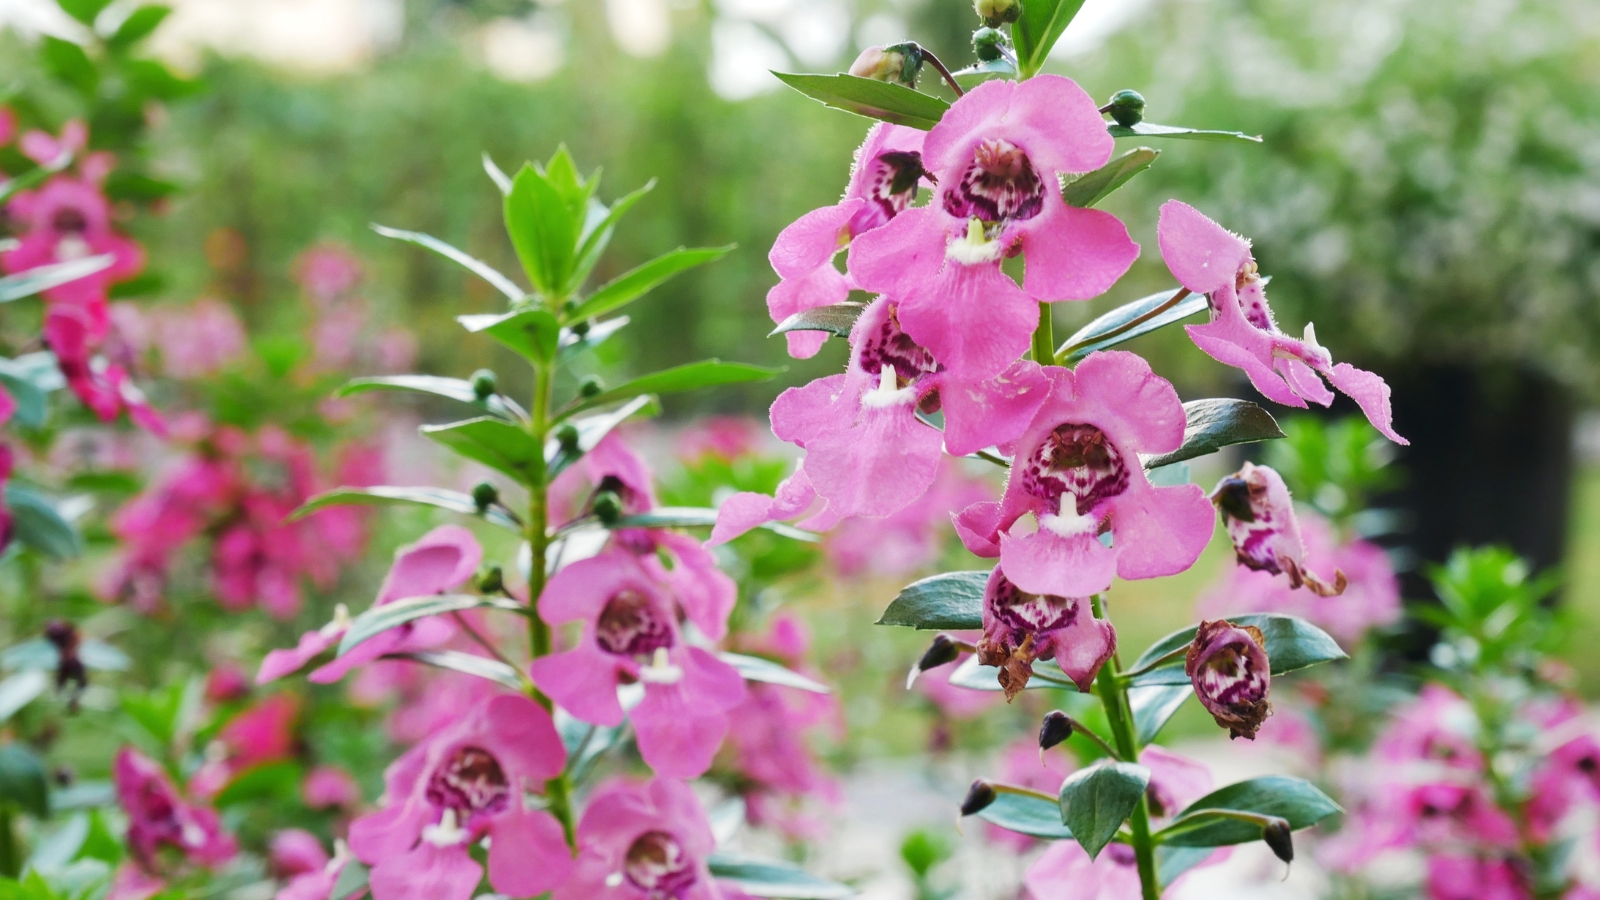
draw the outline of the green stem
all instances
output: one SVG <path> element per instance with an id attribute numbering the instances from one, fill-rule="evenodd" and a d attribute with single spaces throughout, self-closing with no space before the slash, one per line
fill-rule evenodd
<path id="1" fill-rule="evenodd" d="M 0 875 L 10 878 L 15 878 L 21 875 L 21 862 L 15 832 L 14 814 L 10 806 L 0 806 Z"/>
<path id="2" fill-rule="evenodd" d="M 1049 365 L 1055 361 L 1053 335 L 1053 325 L 1050 304 L 1041 302 L 1039 306 L 1039 313 L 1038 324 L 1033 335 L 1032 346 L 1032 354 L 1035 361 L 1040 365 Z"/>
<path id="3" fill-rule="evenodd" d="M 1121 679 L 1119 658 L 1114 654 L 1097 675 L 1095 687 L 1106 713 L 1115 743 L 1123 760 L 1138 761 L 1139 746 L 1125 684 Z M 1128 821 L 1142 890 L 1142 900 L 1160 900 L 1161 888 L 1156 870 L 1147 796 L 1142 796 Z M 1098 618 L 1106 619 L 1103 602 L 1098 594 L 1092 598 L 1093 609 Z"/>

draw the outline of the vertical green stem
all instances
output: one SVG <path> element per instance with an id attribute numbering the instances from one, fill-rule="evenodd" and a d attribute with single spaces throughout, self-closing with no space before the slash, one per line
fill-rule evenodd
<path id="1" fill-rule="evenodd" d="M 14 814 L 9 805 L 0 805 L 0 875 L 10 878 L 20 877 L 22 864 L 16 840 Z"/>
<path id="2" fill-rule="evenodd" d="M 1041 366 L 1054 364 L 1054 352 L 1053 327 L 1050 304 L 1041 302 L 1039 306 L 1039 315 L 1038 324 L 1033 335 L 1032 346 L 1032 354 L 1035 361 Z"/>
<path id="3" fill-rule="evenodd" d="M 538 601 L 546 584 L 549 543 L 548 477 L 542 468 L 529 486 L 529 501 L 525 535 L 530 547 L 529 595 L 530 601 L 529 632 L 530 658 L 548 656 L 552 650 L 551 629 L 538 613 Z M 544 447 L 549 429 L 551 394 L 554 366 L 548 361 L 535 366 L 535 384 L 530 413 L 530 432 L 537 446 Z M 563 772 L 546 783 L 545 795 L 551 812 L 562 824 L 569 846 L 575 846 L 574 822 L 571 801 L 571 787 L 567 774 Z M 546 709 L 553 711 L 553 704 L 549 697 L 535 687 L 531 689 L 534 699 Z"/>
<path id="4" fill-rule="evenodd" d="M 1102 668 L 1096 680 L 1095 689 L 1101 700 L 1119 753 L 1126 760 L 1137 761 L 1140 748 L 1126 688 L 1120 678 L 1120 661 L 1115 654 Z M 1151 838 L 1148 798 L 1142 795 L 1130 818 L 1129 823 L 1137 867 L 1141 882 L 1142 900 L 1160 900 L 1161 890 L 1154 857 L 1154 844 Z M 1106 619 L 1102 598 L 1095 594 L 1092 603 L 1096 617 Z"/>

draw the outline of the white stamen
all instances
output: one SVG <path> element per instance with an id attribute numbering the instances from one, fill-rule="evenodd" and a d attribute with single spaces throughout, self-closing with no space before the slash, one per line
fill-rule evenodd
<path id="1" fill-rule="evenodd" d="M 880 408 L 897 405 L 915 403 L 915 393 L 910 386 L 898 389 L 898 375 L 893 366 L 885 364 L 880 371 L 880 384 L 862 395 L 862 405 L 871 408 Z"/>
<path id="2" fill-rule="evenodd" d="M 470 834 L 459 826 L 456 811 L 452 808 L 446 808 L 438 824 L 424 827 L 421 833 L 421 839 L 436 846 L 443 847 L 452 846 L 464 843 L 469 839 Z"/>
<path id="3" fill-rule="evenodd" d="M 185 823 L 181 830 L 182 840 L 186 846 L 199 848 L 206 843 L 206 832 L 196 823 Z"/>
<path id="4" fill-rule="evenodd" d="M 345 604 L 341 603 L 335 606 L 333 619 L 327 623 L 319 630 L 319 634 L 325 637 L 329 637 L 347 632 L 352 624 L 352 619 Z"/>
<path id="5" fill-rule="evenodd" d="M 80 235 L 70 234 L 59 239 L 55 249 L 56 261 L 61 262 L 66 262 L 84 258 L 92 254 L 92 250 L 88 244 Z"/>
<path id="6" fill-rule="evenodd" d="M 968 228 L 965 235 L 951 240 L 947 246 L 946 257 L 964 265 L 976 265 L 998 261 L 1003 256 L 1003 248 L 1000 242 L 989 239 L 980 220 L 972 217 L 968 223 Z"/>
<path id="7" fill-rule="evenodd" d="M 1313 322 L 1307 322 L 1303 335 L 1303 342 L 1314 352 L 1321 353 L 1325 350 L 1318 342 L 1315 334 Z"/>
<path id="8" fill-rule="evenodd" d="M 621 885 L 624 879 L 623 873 L 619 871 L 608 874 L 604 882 L 607 888 L 615 888 Z"/>
<path id="9" fill-rule="evenodd" d="M 334 854 L 325 867 L 325 872 L 331 872 L 339 870 L 350 861 L 352 857 L 347 844 L 343 838 L 335 838 L 334 845 Z"/>
<path id="10" fill-rule="evenodd" d="M 1081 515 L 1076 512 L 1076 497 L 1070 493 L 1064 492 L 1059 499 L 1059 514 L 1041 514 L 1037 516 L 1039 528 L 1062 537 L 1072 537 L 1083 534 L 1093 534 L 1098 531 L 1099 521 L 1093 514 Z"/>
<path id="11" fill-rule="evenodd" d="M 665 647 L 659 647 L 655 650 L 649 665 L 641 668 L 637 676 L 641 682 L 659 684 L 674 684 L 681 680 L 684 674 L 682 668 L 672 663 Z"/>

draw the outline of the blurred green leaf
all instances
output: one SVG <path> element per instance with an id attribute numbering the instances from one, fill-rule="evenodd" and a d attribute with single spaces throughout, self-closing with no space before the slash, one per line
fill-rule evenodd
<path id="1" fill-rule="evenodd" d="M 580 401 L 556 415 L 556 422 L 565 419 L 579 412 L 641 395 L 680 392 L 706 387 L 763 381 L 773 378 L 783 370 L 711 359 L 679 366 L 642 376 Z"/>
<path id="2" fill-rule="evenodd" d="M 8 720 L 19 711 L 43 694 L 50 687 L 51 677 L 44 671 L 29 669 L 10 676 L 0 682 L 0 723 Z"/>
<path id="3" fill-rule="evenodd" d="M 309 355 L 310 349 L 306 342 L 297 335 L 267 335 L 256 339 L 253 343 L 254 350 L 273 378 L 282 379 L 300 362 Z"/>
<path id="4" fill-rule="evenodd" d="M 16 420 L 27 427 L 37 429 L 44 425 L 48 412 L 47 398 L 45 394 L 21 368 L 13 366 L 12 360 L 0 358 L 0 384 L 18 405 L 15 414 Z"/>
<path id="5" fill-rule="evenodd" d="M 1230 818 L 1190 817 L 1209 809 L 1236 810 L 1285 819 L 1294 830 L 1310 827 L 1330 815 L 1342 811 L 1340 806 L 1315 786 L 1301 779 L 1285 776 L 1265 776 L 1225 786 L 1190 804 L 1171 825 L 1156 834 L 1157 841 L 1175 846 L 1212 847 L 1246 843 L 1262 839 L 1261 825 Z"/>
<path id="6" fill-rule="evenodd" d="M 384 659 L 402 659 L 466 674 L 492 681 L 518 691 L 524 690 L 528 685 L 519 675 L 516 669 L 502 662 L 484 657 L 453 650 L 413 651 L 386 654 Z"/>
<path id="7" fill-rule="evenodd" d="M 575 221 L 580 221 L 584 218 L 591 192 L 580 174 L 570 153 L 563 142 L 542 169 L 546 179 L 566 203 L 568 214 Z"/>
<path id="8" fill-rule="evenodd" d="M 555 315 L 540 308 L 526 308 L 502 314 L 494 315 L 461 315 L 456 320 L 470 332 L 487 334 L 532 363 L 547 362 L 555 358 L 561 330 Z"/>
<path id="9" fill-rule="evenodd" d="M 330 900 L 346 900 L 350 895 L 367 888 L 369 884 L 369 871 L 366 866 L 357 860 L 351 859 L 346 862 L 329 895 Z"/>
<path id="10" fill-rule="evenodd" d="M 1151 295 L 1113 309 L 1092 320 L 1067 339 L 1056 352 L 1056 364 L 1072 365 L 1096 350 L 1104 350 L 1204 311 L 1209 303 L 1204 295 L 1189 295 L 1180 300 L 1174 300 L 1181 291 L 1171 290 Z"/>
<path id="11" fill-rule="evenodd" d="M 82 551 L 82 540 L 76 528 L 68 522 L 54 502 L 27 487 L 11 483 L 4 488 L 5 503 L 12 513 L 16 538 L 36 551 L 55 559 L 66 559 L 78 556 Z"/>
<path id="12" fill-rule="evenodd" d="M 184 714 L 186 685 L 180 682 L 164 688 L 159 688 L 143 693 L 124 691 L 120 697 L 122 710 L 153 738 L 156 745 L 164 747 L 172 743 L 180 727 L 180 720 Z"/>
<path id="13" fill-rule="evenodd" d="M 1229 398 L 1210 398 L 1183 403 L 1186 421 L 1183 443 L 1177 450 L 1145 459 L 1142 464 L 1148 469 L 1153 469 L 1212 453 L 1225 446 L 1280 438 L 1284 436 L 1271 414 L 1255 403 Z"/>
<path id="14" fill-rule="evenodd" d="M 1071 207 L 1090 208 L 1153 164 L 1161 152 L 1150 148 L 1140 147 L 1126 153 L 1094 171 L 1083 175 L 1069 183 L 1063 189 L 1063 198 Z"/>
<path id="15" fill-rule="evenodd" d="M 798 74 L 773 72 L 776 77 L 794 89 L 828 106 L 866 117 L 926 130 L 936 125 L 950 105 L 946 101 L 896 83 L 883 82 L 845 74 L 828 75 Z"/>
<path id="16" fill-rule="evenodd" d="M 177 184 L 138 173 L 118 168 L 108 175 L 104 184 L 104 190 L 109 199 L 130 201 L 138 203 L 148 203 L 168 197 L 181 190 Z"/>
<path id="17" fill-rule="evenodd" d="M 336 652 L 340 657 L 366 641 L 384 632 L 421 618 L 479 608 L 491 608 L 526 613 L 527 609 L 511 599 L 470 594 L 435 594 L 405 598 L 372 607 L 355 617 L 341 640 Z"/>
<path id="18" fill-rule="evenodd" d="M 56 0 L 63 11 L 82 24 L 92 27 L 100 13 L 110 4 L 112 0 Z"/>
<path id="19" fill-rule="evenodd" d="M 107 254 L 38 267 L 19 273 L 0 278 L 0 303 L 8 302 L 37 294 L 54 287 L 69 283 L 109 267 L 115 260 L 114 256 Z"/>
<path id="20" fill-rule="evenodd" d="M 990 571 L 961 571 L 942 573 L 919 580 L 903 588 L 875 624 L 902 626 L 925 630 L 965 630 L 982 628 L 982 603 Z"/>
<path id="21" fill-rule="evenodd" d="M 304 767 L 300 763 L 292 761 L 277 761 L 254 766 L 240 773 L 231 780 L 215 798 L 214 805 L 220 809 L 240 804 L 272 799 L 292 801 L 299 797 L 299 787 L 305 775 Z"/>
<path id="22" fill-rule="evenodd" d="M 1259 136 L 1252 136 L 1233 131 L 1207 130 L 1140 122 L 1130 127 L 1112 123 L 1108 125 L 1108 131 L 1114 137 L 1163 137 L 1194 140 L 1236 142 L 1259 144 L 1263 139 Z"/>
<path id="23" fill-rule="evenodd" d="M 1021 15 L 1013 25 L 1012 33 L 1021 74 L 1026 78 L 1039 72 L 1053 47 L 1083 5 L 1084 0 L 1027 0 L 1022 5 Z"/>
<path id="24" fill-rule="evenodd" d="M 471 382 L 461 379 L 422 375 L 395 375 L 353 379 L 337 390 L 335 396 L 342 397 L 374 391 L 397 391 L 421 393 L 453 400 L 488 412 L 500 418 L 515 422 L 527 421 L 527 414 L 519 405 L 500 394 L 491 394 L 488 398 L 479 399 Z"/>
<path id="25" fill-rule="evenodd" d="M 733 245 L 719 248 L 676 249 L 655 258 L 619 276 L 598 289 L 581 303 L 567 318 L 577 320 L 601 316 L 632 302 L 683 271 L 717 260 L 732 250 Z"/>
<path id="26" fill-rule="evenodd" d="M 796 313 L 788 317 L 769 333 L 769 337 L 794 331 L 809 330 L 823 331 L 842 338 L 848 338 L 855 323 L 865 309 L 865 305 L 847 302 L 814 308 Z"/>
<path id="27" fill-rule="evenodd" d="M 462 266 L 486 281 L 514 302 L 520 302 L 527 294 L 507 277 L 485 263 L 446 243 L 427 234 L 391 228 L 373 223 L 371 229 L 382 236 L 412 243 L 433 251 Z"/>
<path id="28" fill-rule="evenodd" d="M 558 190 L 531 165 L 525 165 L 514 178 L 512 191 L 504 199 L 505 226 L 528 278 L 545 297 L 557 297 L 564 287 L 574 261 L 579 225 Z"/>
<path id="29" fill-rule="evenodd" d="M 197 79 L 183 79 L 176 76 L 161 63 L 146 59 L 123 60 L 121 66 L 123 75 L 132 94 L 168 102 L 179 100 L 199 93 L 204 87 L 204 82 Z"/>
<path id="30" fill-rule="evenodd" d="M 420 433 L 462 456 L 487 465 L 510 476 L 522 484 L 537 483 L 544 475 L 544 458 L 541 449 L 529 434 L 520 427 L 497 418 L 481 417 L 443 425 L 426 425 L 419 428 Z"/>
<path id="31" fill-rule="evenodd" d="M 995 784 L 996 799 L 976 814 L 979 818 L 1010 831 L 1046 840 L 1068 840 L 1074 837 L 1069 827 L 1063 823 L 1058 798 L 1007 785 Z"/>
<path id="32" fill-rule="evenodd" d="M 1249 614 L 1231 617 L 1227 620 L 1239 626 L 1253 625 L 1262 631 L 1272 674 L 1277 675 L 1348 657 L 1333 638 L 1313 624 L 1297 617 L 1274 614 Z M 1195 625 L 1172 633 L 1151 645 L 1134 663 L 1130 670 L 1138 670 L 1193 643 L 1198 630 Z M 1188 684 L 1190 680 L 1184 671 L 1184 661 L 1180 658 L 1131 678 L 1129 684 L 1135 686 Z"/>
<path id="33" fill-rule="evenodd" d="M 713 877 L 732 882 L 749 896 L 763 898 L 782 898 L 786 900 L 844 900 L 855 895 L 855 891 L 848 886 L 823 879 L 787 862 L 725 852 L 715 852 L 706 861 Z"/>
<path id="34" fill-rule="evenodd" d="M 1129 689 L 1129 699 L 1135 722 L 1138 739 L 1141 744 L 1148 744 L 1155 740 L 1164 726 L 1192 693 L 1192 685 L 1187 682 L 1180 684 L 1139 686 Z"/>
<path id="35" fill-rule="evenodd" d="M 1136 808 L 1150 781 L 1150 771 L 1142 766 L 1126 762 L 1110 762 L 1078 770 L 1070 774 L 1060 787 L 1059 806 L 1062 820 L 1090 857 L 1094 859 Z"/>
<path id="36" fill-rule="evenodd" d="M 729 652 L 718 652 L 719 659 L 735 668 L 745 680 L 770 684 L 823 694 L 831 693 L 830 687 L 764 658 Z"/>
<path id="37" fill-rule="evenodd" d="M 949 842 L 935 833 L 922 828 L 911 832 L 902 842 L 900 848 L 900 855 L 918 880 L 925 880 L 934 868 L 951 857 L 952 849 Z"/>
<path id="38" fill-rule="evenodd" d="M 115 50 L 124 50 L 147 37 L 161 24 L 172 11 L 171 7 L 163 5 L 145 5 L 134 10 L 107 40 L 107 46 Z"/>
<path id="39" fill-rule="evenodd" d="M 49 791 L 46 771 L 43 763 L 35 752 L 23 744 L 14 741 L 0 747 L 0 799 L 13 803 L 34 817 L 44 819 L 49 815 Z"/>
<path id="40" fill-rule="evenodd" d="M 70 85 L 86 96 L 93 97 L 100 81 L 98 72 L 82 47 L 77 44 L 47 34 L 43 39 L 41 52 L 45 67 L 52 76 Z"/>
<path id="41" fill-rule="evenodd" d="M 479 518 L 518 534 L 522 532 L 521 523 L 498 506 L 491 506 L 480 513 L 470 494 L 439 488 L 423 487 L 372 486 L 363 488 L 343 487 L 325 492 L 309 499 L 292 513 L 287 520 L 292 522 L 325 508 L 340 505 L 419 505 L 433 507 Z"/>
<path id="42" fill-rule="evenodd" d="M 1205 847 L 1198 848 L 1171 846 L 1157 846 L 1156 857 L 1158 876 L 1161 884 L 1169 885 L 1184 873 L 1204 862 L 1215 852 L 1213 848 Z"/>

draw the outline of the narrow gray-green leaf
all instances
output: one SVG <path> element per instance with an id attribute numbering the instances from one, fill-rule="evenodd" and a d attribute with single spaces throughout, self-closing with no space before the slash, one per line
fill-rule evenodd
<path id="1" fill-rule="evenodd" d="M 1010 831 L 1046 840 L 1065 840 L 1074 838 L 1070 828 L 1062 822 L 1061 810 L 1056 798 L 1001 784 L 995 784 L 996 799 L 976 814 L 979 818 Z"/>
<path id="2" fill-rule="evenodd" d="M 865 309 L 863 304 L 846 302 L 813 308 L 796 313 L 788 317 L 769 333 L 769 337 L 796 331 L 824 331 L 841 338 L 848 338 L 855 323 Z"/>
<path id="3" fill-rule="evenodd" d="M 369 885 L 369 871 L 367 867 L 357 860 L 351 859 L 346 862 L 329 894 L 330 900 L 345 900 L 356 892 L 365 890 Z"/>
<path id="4" fill-rule="evenodd" d="M 712 875 L 719 879 L 733 882 L 745 893 L 753 897 L 789 900 L 844 900 L 854 895 L 855 891 L 849 886 L 815 876 L 788 862 L 720 851 L 708 856 L 707 865 Z"/>
<path id="5" fill-rule="evenodd" d="M 1092 859 L 1096 858 L 1137 806 L 1149 784 L 1150 771 L 1142 766 L 1127 762 L 1112 762 L 1081 769 L 1069 775 L 1060 788 L 1059 805 L 1062 820 Z"/>
<path id="6" fill-rule="evenodd" d="M 545 478 L 552 480 L 565 469 L 591 450 L 610 432 L 627 420 L 637 415 L 646 417 L 659 414 L 660 407 L 652 396 L 636 397 L 613 410 L 571 420 L 578 432 L 579 438 L 576 446 L 569 448 L 563 445 L 554 437 L 547 440 L 544 450 L 545 462 Z"/>
<path id="7" fill-rule="evenodd" d="M 965 89 L 987 80 L 998 77 L 1014 77 L 1017 73 L 1016 67 L 1006 58 L 989 61 L 981 61 L 950 73 Z"/>
<path id="8" fill-rule="evenodd" d="M 515 690 L 522 690 L 528 685 L 511 666 L 497 660 L 453 650 L 436 650 L 432 651 L 410 651 L 386 654 L 383 659 L 401 659 L 459 672 L 492 681 Z"/>
<path id="9" fill-rule="evenodd" d="M 16 366 L 12 360 L 0 358 L 0 383 L 16 402 L 17 406 L 15 417 L 21 423 L 32 428 L 41 428 L 44 424 L 49 411 L 46 394 L 21 366 Z"/>
<path id="10" fill-rule="evenodd" d="M 62 514 L 56 503 L 28 488 L 14 484 L 6 484 L 4 493 L 6 505 L 12 513 L 15 537 L 37 551 L 55 559 L 76 558 L 82 551 L 82 540 L 77 530 Z"/>
<path id="11" fill-rule="evenodd" d="M 1209 454 L 1229 445 L 1282 438 L 1284 434 L 1270 413 L 1256 403 L 1230 398 L 1210 398 L 1183 403 L 1186 422 L 1182 446 L 1172 452 L 1151 457 L 1142 457 L 1143 464 L 1148 470 Z"/>
<path id="12" fill-rule="evenodd" d="M 733 245 L 716 248 L 679 248 L 657 257 L 621 275 L 599 288 L 581 303 L 569 317 L 578 320 L 604 315 L 634 301 L 656 287 L 684 271 L 719 259 L 733 249 Z"/>
<path id="13" fill-rule="evenodd" d="M 579 412 L 641 395 L 679 392 L 713 386 L 766 381 L 782 372 L 782 368 L 770 368 L 711 359 L 679 366 L 646 375 L 608 389 L 593 397 L 585 399 L 564 411 L 557 417 L 559 421 Z"/>
<path id="14" fill-rule="evenodd" d="M 1262 830 L 1259 824 L 1227 817 L 1191 816 L 1209 809 L 1234 810 L 1285 819 L 1293 830 L 1307 828 L 1342 809 L 1335 801 L 1309 782 L 1288 776 L 1265 776 L 1225 786 L 1192 803 L 1165 829 L 1157 834 L 1157 841 L 1174 846 L 1211 847 L 1246 843 L 1262 839 Z"/>
<path id="15" fill-rule="evenodd" d="M 1203 847 L 1158 846 L 1156 852 L 1157 870 L 1160 883 L 1164 885 L 1171 885 L 1178 877 L 1207 860 L 1215 852 L 1215 848 Z"/>
<path id="16" fill-rule="evenodd" d="M 1252 625 L 1261 629 L 1272 675 L 1278 675 L 1326 662 L 1348 658 L 1346 654 L 1332 637 L 1313 624 L 1297 617 L 1275 614 L 1248 614 L 1229 617 L 1228 621 L 1238 625 Z M 1196 636 L 1197 627 L 1192 626 L 1172 633 L 1151 645 L 1131 667 L 1138 670 L 1191 644 Z M 1189 684 L 1189 679 L 1184 670 L 1183 659 L 1179 658 L 1132 678 L 1130 684 L 1136 686 Z"/>
<path id="17" fill-rule="evenodd" d="M 529 434 L 518 426 L 497 418 L 482 417 L 448 424 L 422 426 L 419 430 L 423 435 L 447 447 L 461 456 L 480 462 L 506 474 L 525 484 L 535 483 L 543 476 L 544 460 L 541 449 Z"/>
<path id="18" fill-rule="evenodd" d="M 556 317 L 546 310 L 531 307 L 516 310 L 503 314 L 475 314 L 458 316 L 457 321 L 469 332 L 486 334 L 531 362 L 536 363 L 546 362 L 554 358 L 559 344 L 561 329 Z"/>
<path id="19" fill-rule="evenodd" d="M 1112 160 L 1101 168 L 1083 175 L 1066 185 L 1062 191 L 1064 200 L 1071 206 L 1082 208 L 1092 207 L 1141 172 L 1149 168 L 1159 155 L 1160 151 L 1140 146 Z"/>
<path id="20" fill-rule="evenodd" d="M 526 613 L 526 608 L 507 598 L 467 594 L 432 594 L 400 599 L 389 603 L 373 606 L 354 618 L 338 646 L 337 655 L 342 656 L 360 644 L 386 631 L 424 617 L 486 607 Z"/>
<path id="21" fill-rule="evenodd" d="M 347 383 L 336 392 L 336 396 L 343 397 L 374 391 L 395 391 L 421 393 L 450 399 L 488 412 L 501 418 L 516 422 L 525 421 L 527 417 L 525 411 L 513 401 L 499 394 L 493 394 L 484 399 L 479 399 L 471 382 L 461 379 L 423 375 L 397 375 L 357 378 Z"/>
<path id="22" fill-rule="evenodd" d="M 8 720 L 19 711 L 44 693 L 49 688 L 52 678 L 46 671 L 35 669 L 28 669 L 9 676 L 0 682 L 0 723 Z"/>
<path id="23" fill-rule="evenodd" d="M 1181 684 L 1138 686 L 1129 689 L 1129 699 L 1135 721 L 1136 729 L 1140 744 L 1148 744 L 1155 740 L 1164 726 L 1192 693 L 1192 685 L 1186 681 Z"/>
<path id="24" fill-rule="evenodd" d="M 504 172 L 494 161 L 488 153 L 484 152 L 482 156 L 482 164 L 486 174 L 490 177 L 503 196 L 511 192 L 513 184 L 511 177 Z"/>
<path id="25" fill-rule="evenodd" d="M 946 101 L 899 84 L 879 81 L 843 74 L 829 75 L 797 74 L 774 72 L 775 76 L 791 87 L 828 106 L 866 117 L 929 131 L 951 106 Z"/>
<path id="26" fill-rule="evenodd" d="M 100 271 L 110 266 L 115 260 L 114 256 L 107 254 L 32 268 L 16 274 L 0 277 L 0 303 L 8 302 L 27 297 L 77 280 Z"/>
<path id="27" fill-rule="evenodd" d="M 663 528 L 714 527 L 719 510 L 707 507 L 657 507 L 646 512 L 620 518 L 614 525 L 615 529 L 632 528 Z M 773 522 L 764 524 L 759 527 L 785 537 L 806 542 L 815 542 L 819 540 L 818 535 L 783 523 Z"/>
<path id="28" fill-rule="evenodd" d="M 1148 296 L 1108 311 L 1082 327 L 1063 343 L 1056 353 L 1057 364 L 1072 365 L 1095 351 L 1107 349 L 1207 310 L 1208 301 L 1204 295 L 1189 295 L 1175 301 L 1178 289 Z"/>
<path id="29" fill-rule="evenodd" d="M 289 516 L 288 521 L 294 521 L 328 507 L 342 505 L 419 505 L 433 507 L 479 518 L 518 534 L 523 533 L 520 523 L 498 507 L 492 506 L 480 513 L 470 494 L 445 489 L 428 487 L 372 486 L 363 488 L 344 487 L 328 491 L 311 498 Z"/>
<path id="30" fill-rule="evenodd" d="M 522 300 L 526 293 L 507 277 L 487 264 L 448 244 L 427 234 L 391 228 L 373 223 L 370 227 L 377 233 L 383 236 L 412 243 L 435 252 L 471 271 L 490 284 L 514 302 Z"/>
<path id="31" fill-rule="evenodd" d="M 595 348 L 617 333 L 631 321 L 627 315 L 621 315 L 604 321 L 594 322 L 580 335 L 572 327 L 562 328 L 559 340 L 558 360 L 568 360 L 585 351 Z"/>
<path id="32" fill-rule="evenodd" d="M 906 586 L 886 609 L 876 624 L 903 626 L 924 630 L 968 630 L 982 628 L 982 603 L 986 585 L 991 573 L 987 571 L 960 571 L 943 573 L 925 578 Z"/>
<path id="33" fill-rule="evenodd" d="M 779 664 L 763 658 L 728 652 L 718 652 L 718 658 L 735 668 L 745 680 L 765 683 L 794 688 L 810 692 L 826 694 L 832 692 L 828 686 L 802 675 Z"/>
<path id="34" fill-rule="evenodd" d="M 1108 123 L 1108 131 L 1114 137 L 1159 137 L 1211 141 L 1227 141 L 1259 144 L 1263 139 L 1259 136 L 1251 136 L 1237 131 L 1208 130 L 1141 122 L 1130 127 L 1114 123 Z"/>
<path id="35" fill-rule="evenodd" d="M 1025 78 L 1039 72 L 1053 47 L 1083 5 L 1084 0 L 1028 0 L 1022 4 L 1021 15 L 1013 25 L 1012 31 L 1021 72 Z"/>
<path id="36" fill-rule="evenodd" d="M 50 813 L 48 780 L 44 765 L 36 753 L 24 744 L 14 741 L 0 747 L 0 800 L 10 801 L 34 817 L 44 819 Z"/>

